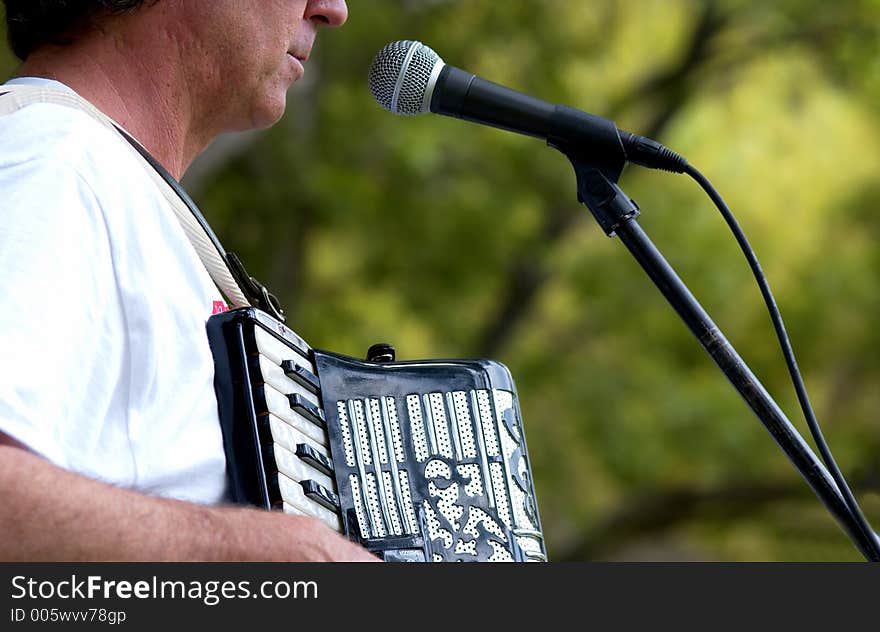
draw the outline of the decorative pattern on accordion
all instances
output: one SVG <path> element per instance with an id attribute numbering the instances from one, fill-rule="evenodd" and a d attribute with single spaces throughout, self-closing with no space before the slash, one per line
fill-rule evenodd
<path id="1" fill-rule="evenodd" d="M 424 526 L 428 535 L 428 551 L 433 562 L 470 561 L 479 558 L 495 561 L 545 559 L 532 482 L 523 443 L 523 434 L 512 393 L 503 389 L 415 393 L 406 396 L 339 400 L 335 403 L 339 432 L 343 439 L 345 464 L 353 470 L 348 476 L 357 529 L 362 540 L 421 535 Z M 398 420 L 398 411 L 403 412 L 402 423 Z M 414 461 L 406 465 L 406 454 Z"/>

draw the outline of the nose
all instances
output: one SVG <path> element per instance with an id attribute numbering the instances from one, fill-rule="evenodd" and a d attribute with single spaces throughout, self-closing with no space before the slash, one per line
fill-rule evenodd
<path id="1" fill-rule="evenodd" d="M 310 0 L 306 10 L 305 18 L 323 25 L 334 27 L 342 26 L 346 21 L 348 17 L 348 8 L 345 0 Z"/>

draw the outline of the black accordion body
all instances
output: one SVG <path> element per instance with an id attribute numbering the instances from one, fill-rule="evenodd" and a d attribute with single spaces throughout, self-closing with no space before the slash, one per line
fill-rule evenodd
<path id="1" fill-rule="evenodd" d="M 215 316 L 208 320 L 208 335 L 215 363 L 215 383 L 233 501 L 317 518 L 387 561 L 546 561 L 546 555 L 515 386 L 505 366 L 486 360 L 445 360 L 394 362 L 391 356 L 364 361 L 310 348 L 301 338 L 283 324 L 257 309 L 246 308 Z"/>

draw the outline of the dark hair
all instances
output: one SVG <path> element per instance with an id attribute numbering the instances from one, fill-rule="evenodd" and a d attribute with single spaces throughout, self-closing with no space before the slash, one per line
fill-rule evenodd
<path id="1" fill-rule="evenodd" d="M 25 60 L 31 52 L 46 44 L 62 44 L 69 43 L 76 30 L 87 25 L 90 19 L 101 13 L 121 13 L 139 8 L 147 0 L 3 0 L 6 11 L 7 34 L 10 47 L 18 59 Z"/>

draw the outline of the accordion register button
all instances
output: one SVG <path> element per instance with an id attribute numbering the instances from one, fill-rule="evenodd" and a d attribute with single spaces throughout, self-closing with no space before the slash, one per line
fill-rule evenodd
<path id="1" fill-rule="evenodd" d="M 305 388 L 313 393 L 318 393 L 320 389 L 320 384 L 317 377 L 306 369 L 290 360 L 284 360 L 281 364 L 282 369 L 289 378 L 297 382 Z"/>
<path id="2" fill-rule="evenodd" d="M 289 513 L 295 513 L 307 515 L 320 519 L 337 531 L 342 531 L 342 526 L 338 513 L 330 510 L 306 496 L 300 483 L 293 480 L 280 473 L 277 478 L 283 501 L 284 510 Z"/>
<path id="3" fill-rule="evenodd" d="M 251 376 L 254 383 L 258 383 L 261 377 L 264 384 L 282 394 L 298 393 L 315 406 L 319 405 L 318 395 L 287 376 L 279 363 L 274 363 L 268 358 L 261 356 L 257 362 L 252 361 L 253 367 Z"/>
<path id="4" fill-rule="evenodd" d="M 329 509 L 338 513 L 340 506 L 339 497 L 334 493 L 312 480 L 300 481 L 305 496 Z"/>
<path id="5" fill-rule="evenodd" d="M 314 405 L 299 394 L 288 394 L 288 398 L 290 402 L 290 407 L 295 411 L 299 413 L 313 423 L 323 428 L 327 427 L 323 411 Z"/>
<path id="6" fill-rule="evenodd" d="M 334 489 L 334 483 L 331 477 L 315 468 L 310 464 L 298 458 L 293 452 L 289 451 L 279 444 L 265 447 L 264 451 L 268 448 L 271 459 L 264 459 L 264 464 L 269 467 L 275 466 L 280 473 L 297 482 L 312 481 L 331 491 Z"/>
<path id="7" fill-rule="evenodd" d="M 295 453 L 300 459 L 310 464 L 317 469 L 323 472 L 329 476 L 333 476 L 333 466 L 331 461 L 327 457 L 320 453 L 311 446 L 304 444 L 297 444 Z"/>

